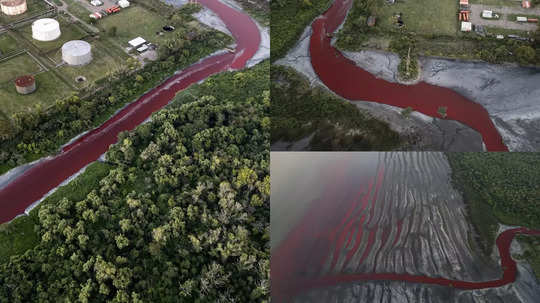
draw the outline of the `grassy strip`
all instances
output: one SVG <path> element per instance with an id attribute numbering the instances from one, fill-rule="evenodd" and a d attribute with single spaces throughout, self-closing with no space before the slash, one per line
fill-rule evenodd
<path id="1" fill-rule="evenodd" d="M 16 219 L 9 223 L 0 225 L 0 255 L 0 263 L 7 262 L 11 256 L 22 254 L 27 250 L 36 246 L 40 240 L 35 225 L 39 225 L 38 210 L 43 205 L 57 203 L 64 198 L 74 201 L 78 201 L 83 200 L 92 189 L 99 187 L 99 181 L 108 175 L 111 165 L 99 162 L 95 162 L 87 167 L 87 169 L 82 174 L 66 185 L 58 188 L 55 192 L 48 197 L 37 207 L 31 211 L 29 216 L 23 216 Z"/>
<path id="2" fill-rule="evenodd" d="M 287 52 L 298 40 L 307 25 L 317 16 L 324 12 L 332 1 L 328 0 L 315 0 L 307 1 L 285 0 L 271 1 L 271 22 L 270 27 L 271 33 L 271 60 L 274 61 L 284 56 Z"/>
<path id="3" fill-rule="evenodd" d="M 386 123 L 377 120 L 350 104 L 321 88 L 312 88 L 307 80 L 290 68 L 279 66 L 273 66 L 271 70 L 271 88 L 272 92 L 271 115 L 272 123 L 271 140 L 272 144 L 281 140 L 289 142 L 295 141 L 314 133 L 314 136 L 310 143 L 311 150 L 391 150 L 397 148 L 400 144 L 399 135 L 390 129 Z"/>

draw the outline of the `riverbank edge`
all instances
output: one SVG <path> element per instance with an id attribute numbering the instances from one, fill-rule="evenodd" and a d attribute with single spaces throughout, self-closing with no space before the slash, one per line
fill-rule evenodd
<path id="1" fill-rule="evenodd" d="M 20 236 L 24 236 L 24 232 L 31 228 L 35 233 L 35 226 L 37 218 L 37 214 L 34 210 L 39 209 L 39 206 L 60 189 L 68 189 L 72 186 L 72 181 L 86 177 L 93 173 L 87 168 L 96 167 L 97 163 L 107 164 L 100 160 L 106 153 L 104 153 L 98 160 L 90 163 L 76 173 L 65 180 L 60 184 L 49 192 L 39 200 L 32 203 L 25 211 L 8 222 L 0 223 L 0 233 L 9 229 L 13 226 L 16 226 L 14 231 L 9 231 L 10 238 L 14 239 Z M 35 161 L 12 168 L 0 176 L 0 178 L 12 172 L 15 172 L 12 178 L 16 178 L 20 175 L 15 171 L 25 166 L 25 170 L 37 164 L 41 161 L 57 154 L 61 151 L 63 147 L 74 141 L 81 136 L 104 123 L 104 121 L 98 125 L 81 133 L 71 139 L 60 147 L 57 153 L 45 156 Z M 266 41 L 261 40 L 257 53 L 247 62 L 245 67 L 240 70 L 248 69 L 266 60 L 270 57 L 269 50 L 265 44 L 269 39 L 269 35 Z M 160 85 L 183 69 L 227 50 L 220 49 L 178 70 L 161 80 L 155 87 Z M 265 35 L 264 31 L 269 34 L 268 28 L 263 26 L 257 22 L 258 21 L 246 11 L 231 4 L 232 0 L 227 0 L 222 2 L 233 8 L 242 11 L 252 18 L 259 29 L 261 37 Z M 125 104 L 115 111 L 106 121 L 112 117 L 117 113 L 130 104 L 138 100 L 140 96 L 135 99 Z M 140 95 L 142 96 L 152 89 L 152 87 Z M 174 101 L 173 98 L 164 108 Z M 11 181 L 7 180 L 4 185 L 5 186 Z M 149 117 L 143 124 L 147 122 L 152 117 Z M 262 54 L 268 49 L 268 54 Z M 2 263 L 2 259 L 0 256 L 0 263 Z M 111 168 L 110 166 L 107 170 L 108 172 Z M 18 253 L 22 253 L 28 249 Z M 187 88 L 181 91 L 186 91 Z"/>
<path id="2" fill-rule="evenodd" d="M 497 218 L 490 205 L 478 195 L 468 182 L 463 182 L 464 179 L 456 168 L 457 159 L 452 156 L 453 152 L 444 152 L 451 169 L 451 179 L 452 185 L 461 195 L 465 205 L 466 215 L 472 228 L 467 238 L 473 251 L 491 262 L 496 262 L 493 258 L 496 247 L 495 241 L 501 230 L 501 225 L 516 225 L 509 222 L 505 222 Z M 531 268 L 533 263 L 538 263 L 538 260 L 533 260 L 529 258 L 523 258 Z M 537 280 L 540 281 L 540 271 L 532 269 Z M 517 236 L 515 240 L 521 245 L 523 245 L 522 241 Z M 520 260 L 515 261 L 520 262 Z"/>

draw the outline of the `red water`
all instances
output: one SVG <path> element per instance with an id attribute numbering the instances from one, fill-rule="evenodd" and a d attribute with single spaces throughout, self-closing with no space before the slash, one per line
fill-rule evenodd
<path id="1" fill-rule="evenodd" d="M 28 170 L 10 183 L 0 191 L 0 223 L 7 222 L 23 212 L 26 208 L 74 174 L 90 163 L 96 161 L 101 155 L 107 151 L 110 145 L 116 143 L 118 134 L 123 131 L 131 130 L 148 118 L 151 114 L 169 103 L 177 92 L 214 74 L 231 69 L 238 69 L 243 68 L 248 60 L 257 52 L 261 40 L 258 28 L 251 18 L 242 12 L 233 9 L 217 0 L 197 0 L 202 4 L 217 14 L 224 22 L 236 41 L 236 48 L 234 53 L 226 53 L 208 57 L 180 72 L 142 96 L 137 100 L 127 106 L 99 127 L 82 136 L 62 149 L 61 153 L 54 157 L 43 161 Z"/>
<path id="2" fill-rule="evenodd" d="M 474 129 L 479 132 L 488 151 L 504 151 L 508 150 L 489 116 L 487 111 L 480 105 L 469 100 L 452 90 L 423 82 L 413 85 L 404 85 L 385 81 L 360 68 L 352 61 L 343 56 L 338 50 L 331 45 L 331 38 L 328 34 L 335 32 L 339 26 L 344 20 L 352 4 L 352 0 L 335 0 L 329 10 L 315 20 L 312 25 L 313 32 L 310 41 L 310 53 L 312 66 L 319 77 L 326 86 L 339 95 L 349 100 L 356 100 L 371 101 L 404 108 L 409 107 L 428 116 L 441 118 L 437 111 L 439 107 L 447 107 L 447 119 L 456 120 Z"/>
<path id="3" fill-rule="evenodd" d="M 506 230 L 497 237 L 496 243 L 501 259 L 502 277 L 496 280 L 475 282 L 419 275 L 390 273 L 376 273 L 374 264 L 364 264 L 367 255 L 373 252 L 371 248 L 375 241 L 378 226 L 370 227 L 364 222 L 366 214 L 360 215 L 367 205 L 367 199 L 371 198 L 374 204 L 383 180 L 384 169 L 380 168 L 377 176 L 371 179 L 367 192 L 361 190 L 361 195 L 351 199 L 343 192 L 342 179 L 345 175 L 345 167 L 342 165 L 327 172 L 330 183 L 324 191 L 322 197 L 313 201 L 301 219 L 278 246 L 271 251 L 271 285 L 272 299 L 278 302 L 286 302 L 298 294 L 312 289 L 365 281 L 383 280 L 388 281 L 403 281 L 415 283 L 439 285 L 462 289 L 480 289 L 498 287 L 515 282 L 517 272 L 516 263 L 511 257 L 510 250 L 511 243 L 516 234 L 540 235 L 540 230 L 534 230 L 522 227 Z M 403 219 L 397 219 L 397 235 L 391 241 L 392 248 L 398 243 L 402 228 Z M 357 268 L 352 272 L 346 272 L 346 268 L 356 253 L 363 253 L 357 264 L 353 264 L 352 268 Z M 390 226 L 383 227 L 381 248 L 389 240 Z M 355 245 L 350 249 L 350 240 L 346 242 L 345 237 L 352 234 L 354 229 L 357 229 Z M 342 266 L 338 267 L 337 259 L 341 252 L 347 252 Z M 361 237 L 365 231 L 368 235 L 367 243 L 359 250 Z M 359 212 L 353 211 L 360 206 Z"/>

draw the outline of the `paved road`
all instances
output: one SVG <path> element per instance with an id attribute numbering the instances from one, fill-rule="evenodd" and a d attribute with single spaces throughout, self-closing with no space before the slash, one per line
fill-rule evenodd
<path id="1" fill-rule="evenodd" d="M 505 7 L 489 5 L 475 4 L 471 4 L 471 23 L 476 24 L 487 26 L 491 26 L 517 30 L 533 31 L 536 30 L 538 25 L 535 23 L 519 23 L 514 20 L 506 20 L 509 14 L 540 15 L 540 8 L 523 9 L 523 8 L 515 6 L 516 7 Z M 492 10 L 499 13 L 503 13 L 503 17 L 499 20 L 488 20 L 481 18 L 481 14 L 483 10 Z"/>

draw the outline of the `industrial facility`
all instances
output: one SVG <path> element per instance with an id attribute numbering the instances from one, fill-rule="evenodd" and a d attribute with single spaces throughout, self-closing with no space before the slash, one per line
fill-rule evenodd
<path id="1" fill-rule="evenodd" d="M 88 42 L 80 40 L 73 40 L 65 43 L 62 47 L 62 57 L 63 61 L 72 66 L 78 66 L 87 64 L 92 61 L 92 57 L 91 46 Z"/>
<path id="2" fill-rule="evenodd" d="M 7 15 L 17 15 L 25 13 L 27 10 L 27 4 L 26 0 L 0 0 L 0 6 L 2 13 L 6 14 Z"/>
<path id="3" fill-rule="evenodd" d="M 61 33 L 59 22 L 54 19 L 48 18 L 42 18 L 44 19 L 39 19 L 33 22 L 32 27 L 32 35 L 33 39 L 40 41 L 52 41 L 60 37 Z"/>
<path id="4" fill-rule="evenodd" d="M 15 80 L 15 84 L 16 90 L 19 94 L 27 95 L 32 93 L 36 90 L 36 86 L 35 79 L 32 75 L 25 75 L 19 77 Z"/>

